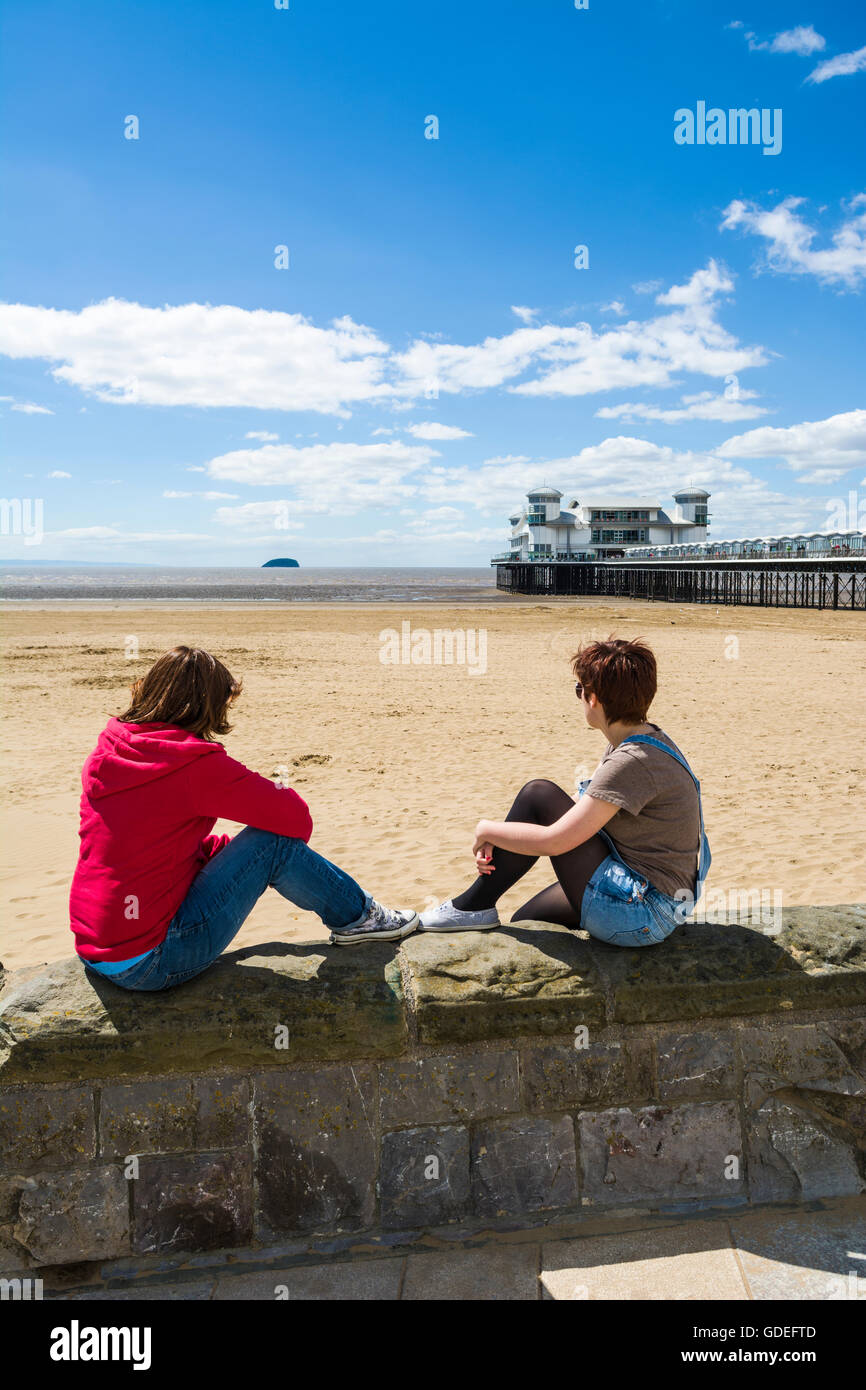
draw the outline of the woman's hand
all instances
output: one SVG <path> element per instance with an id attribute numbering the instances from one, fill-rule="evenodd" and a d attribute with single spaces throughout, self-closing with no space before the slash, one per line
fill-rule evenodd
<path id="1" fill-rule="evenodd" d="M 486 875 L 495 871 L 495 867 L 491 861 L 493 846 L 488 843 L 484 843 L 477 849 L 475 854 L 476 870 L 479 875 Z"/>
<path id="2" fill-rule="evenodd" d="M 475 831 L 473 850 L 475 856 L 476 870 L 479 875 L 485 875 L 493 872 L 495 868 L 491 862 L 493 850 L 493 846 L 486 837 L 487 833 L 485 822 L 480 820 Z"/>

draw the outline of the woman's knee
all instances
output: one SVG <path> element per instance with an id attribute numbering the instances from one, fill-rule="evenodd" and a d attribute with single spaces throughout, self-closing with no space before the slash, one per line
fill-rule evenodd
<path id="1" fill-rule="evenodd" d="M 512 915 L 510 919 L 511 924 L 517 923 L 528 920 L 534 920 L 529 912 L 525 911 L 525 906 L 517 909 Z"/>
<path id="2" fill-rule="evenodd" d="M 298 847 L 305 848 L 305 842 L 296 838 L 285 836 L 280 833 L 249 826 L 244 828 L 236 838 L 243 841 L 251 850 L 270 853 L 281 858 L 298 852 Z"/>
<path id="3" fill-rule="evenodd" d="M 560 815 L 566 802 L 570 800 L 565 792 L 555 783 L 548 779 L 532 779 L 522 787 L 515 801 L 515 806 L 519 806 L 522 812 L 542 817 L 546 814 Z"/>

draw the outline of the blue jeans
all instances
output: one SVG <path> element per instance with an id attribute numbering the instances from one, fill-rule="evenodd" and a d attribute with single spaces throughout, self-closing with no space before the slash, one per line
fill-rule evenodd
<path id="1" fill-rule="evenodd" d="M 143 960 L 121 973 L 100 977 L 129 990 L 154 991 L 169 988 L 190 979 L 207 969 L 226 949 L 268 885 L 299 907 L 316 912 L 325 924 L 333 929 L 356 925 L 367 916 L 372 900 L 350 876 L 311 849 L 304 841 L 247 826 L 201 869 L 169 926 L 165 939 Z"/>
<path id="2" fill-rule="evenodd" d="M 638 947 L 658 944 L 665 940 L 684 919 L 684 905 L 682 900 L 671 897 L 650 885 L 647 879 L 628 867 L 605 832 L 599 831 L 610 847 L 611 852 L 595 871 L 585 889 L 581 905 L 580 926 L 596 939 L 615 946 Z"/>

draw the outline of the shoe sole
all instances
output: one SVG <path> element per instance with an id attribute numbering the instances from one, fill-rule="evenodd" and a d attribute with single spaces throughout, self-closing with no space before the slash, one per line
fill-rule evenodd
<path id="1" fill-rule="evenodd" d="M 329 944 L 343 946 L 355 946 L 380 941 L 388 941 L 399 940 L 415 931 L 419 924 L 419 914 L 414 914 L 412 919 L 406 924 L 400 928 L 392 931 L 379 931 L 366 934 L 355 934 L 349 935 L 332 932 Z"/>
<path id="2" fill-rule="evenodd" d="M 474 925 L 476 924 L 439 924 L 427 926 L 423 924 L 419 925 L 419 930 L 426 932 L 439 932 L 443 933 L 465 931 L 486 931 L 495 930 L 502 926 L 501 922 L 498 921 L 493 923 Z"/>

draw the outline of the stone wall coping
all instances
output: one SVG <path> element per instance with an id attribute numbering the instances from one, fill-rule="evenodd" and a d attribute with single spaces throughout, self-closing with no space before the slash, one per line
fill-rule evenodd
<path id="1" fill-rule="evenodd" d="M 0 1085 L 195 1072 L 220 1067 L 262 1070 L 299 1062 L 398 1058 L 431 1046 L 485 1045 L 495 1040 L 555 1040 L 584 1025 L 595 1038 L 601 1029 L 757 1015 L 787 1020 L 805 1010 L 845 1009 L 866 1004 L 866 904 L 785 908 L 779 931 L 730 921 L 684 924 L 662 945 L 642 950 L 611 947 L 565 928 L 528 921 L 490 932 L 416 933 L 398 947 L 382 944 L 341 951 L 316 942 L 260 945 L 228 953 L 200 978 L 169 991 L 135 995 L 87 973 L 76 958 L 0 975 Z"/>

